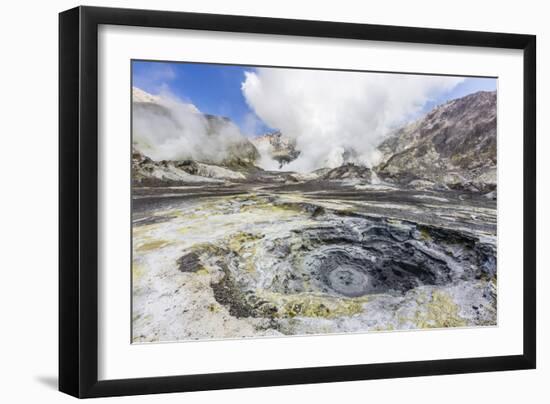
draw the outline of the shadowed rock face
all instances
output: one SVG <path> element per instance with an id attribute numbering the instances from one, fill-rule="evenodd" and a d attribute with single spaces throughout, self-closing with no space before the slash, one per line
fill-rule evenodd
<path id="1" fill-rule="evenodd" d="M 454 189 L 487 192 L 494 190 L 496 186 L 496 128 L 497 123 L 496 92 L 479 92 L 446 103 L 435 108 L 425 116 L 417 121 L 400 129 L 381 144 L 379 148 L 385 155 L 385 159 L 376 169 L 381 177 L 406 185 L 410 181 L 422 179 L 442 184 Z"/>
<path id="2" fill-rule="evenodd" d="M 339 166 L 326 172 L 322 177 L 323 179 L 328 180 L 335 180 L 358 179 L 363 180 L 366 182 L 370 182 L 372 177 L 372 173 L 370 169 L 366 167 L 349 163 Z"/>

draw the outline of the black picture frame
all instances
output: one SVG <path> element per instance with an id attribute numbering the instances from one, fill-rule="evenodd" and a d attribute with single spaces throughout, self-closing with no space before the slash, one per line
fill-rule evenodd
<path id="1" fill-rule="evenodd" d="M 93 7 L 77 7 L 59 14 L 59 370 L 59 391 L 81 398 L 284 385 L 495 371 L 525 369 L 534 369 L 536 365 L 536 98 L 536 36 L 529 35 L 464 31 L 287 19 Z M 521 355 L 324 367 L 303 368 L 113 380 L 98 380 L 98 115 L 98 28 L 100 24 L 285 35 L 447 45 L 518 49 L 523 51 L 524 67 L 523 112 L 524 172 L 523 205 L 523 351 Z"/>

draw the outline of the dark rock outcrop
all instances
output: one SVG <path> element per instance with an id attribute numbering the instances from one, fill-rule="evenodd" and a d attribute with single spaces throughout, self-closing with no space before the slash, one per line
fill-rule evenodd
<path id="1" fill-rule="evenodd" d="M 364 166 L 358 165 L 352 163 L 348 163 L 341 166 L 331 169 L 322 176 L 323 179 L 328 180 L 345 180 L 358 179 L 370 182 L 372 178 L 372 173 L 370 169 Z"/>
<path id="2" fill-rule="evenodd" d="M 400 129 L 384 141 L 379 147 L 384 155 L 383 162 L 376 167 L 376 171 L 384 179 L 405 185 L 420 180 L 428 181 L 451 188 L 476 192 L 490 192 L 496 188 L 497 128 L 496 92 L 478 92 L 467 96 L 450 101 L 437 107 L 420 119 Z"/>

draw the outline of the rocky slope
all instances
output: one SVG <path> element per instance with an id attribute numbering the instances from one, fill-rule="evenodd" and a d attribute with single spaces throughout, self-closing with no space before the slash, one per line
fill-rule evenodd
<path id="1" fill-rule="evenodd" d="M 254 164 L 259 157 L 258 150 L 248 139 L 241 135 L 236 126 L 229 118 L 201 113 L 194 105 L 166 100 L 159 96 L 152 95 L 134 86 L 132 103 L 134 128 L 132 162 L 134 184 L 146 186 L 167 186 L 195 182 L 223 182 L 223 180 L 241 180 L 245 178 L 244 171 L 254 168 Z M 179 148 L 178 158 L 166 159 L 150 157 L 151 152 L 154 156 L 158 149 L 167 148 L 169 151 L 176 140 L 190 146 L 186 149 Z M 153 130 L 153 137 L 167 136 L 166 133 L 171 133 L 172 137 L 164 144 L 154 146 L 143 132 L 147 133 L 148 128 Z"/>
<path id="2" fill-rule="evenodd" d="M 496 92 L 479 92 L 450 101 L 437 107 L 420 119 L 398 130 L 384 141 L 379 147 L 384 156 L 383 162 L 375 168 L 377 173 L 385 180 L 413 187 L 445 187 L 476 192 L 490 192 L 496 188 L 496 164 L 497 160 L 496 135 L 497 123 Z"/>
<path id="3" fill-rule="evenodd" d="M 132 155 L 132 181 L 135 186 L 172 186 L 183 185 L 191 183 L 208 183 L 223 182 L 226 180 L 242 180 L 246 178 L 243 173 L 229 169 L 223 166 L 198 162 L 190 160 L 176 161 L 154 161 L 134 148 Z"/>

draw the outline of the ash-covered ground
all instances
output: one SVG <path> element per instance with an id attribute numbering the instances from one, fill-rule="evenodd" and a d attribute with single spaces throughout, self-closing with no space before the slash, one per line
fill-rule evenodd
<path id="1" fill-rule="evenodd" d="M 173 187 L 135 187 L 133 197 L 133 312 L 132 333 L 134 342 L 145 342 L 358 332 L 434 328 L 490 326 L 497 324 L 496 201 L 490 196 L 465 191 L 403 188 L 381 181 L 374 185 L 342 180 L 297 180 L 289 174 L 263 172 L 263 176 L 239 182 L 195 183 Z"/>

